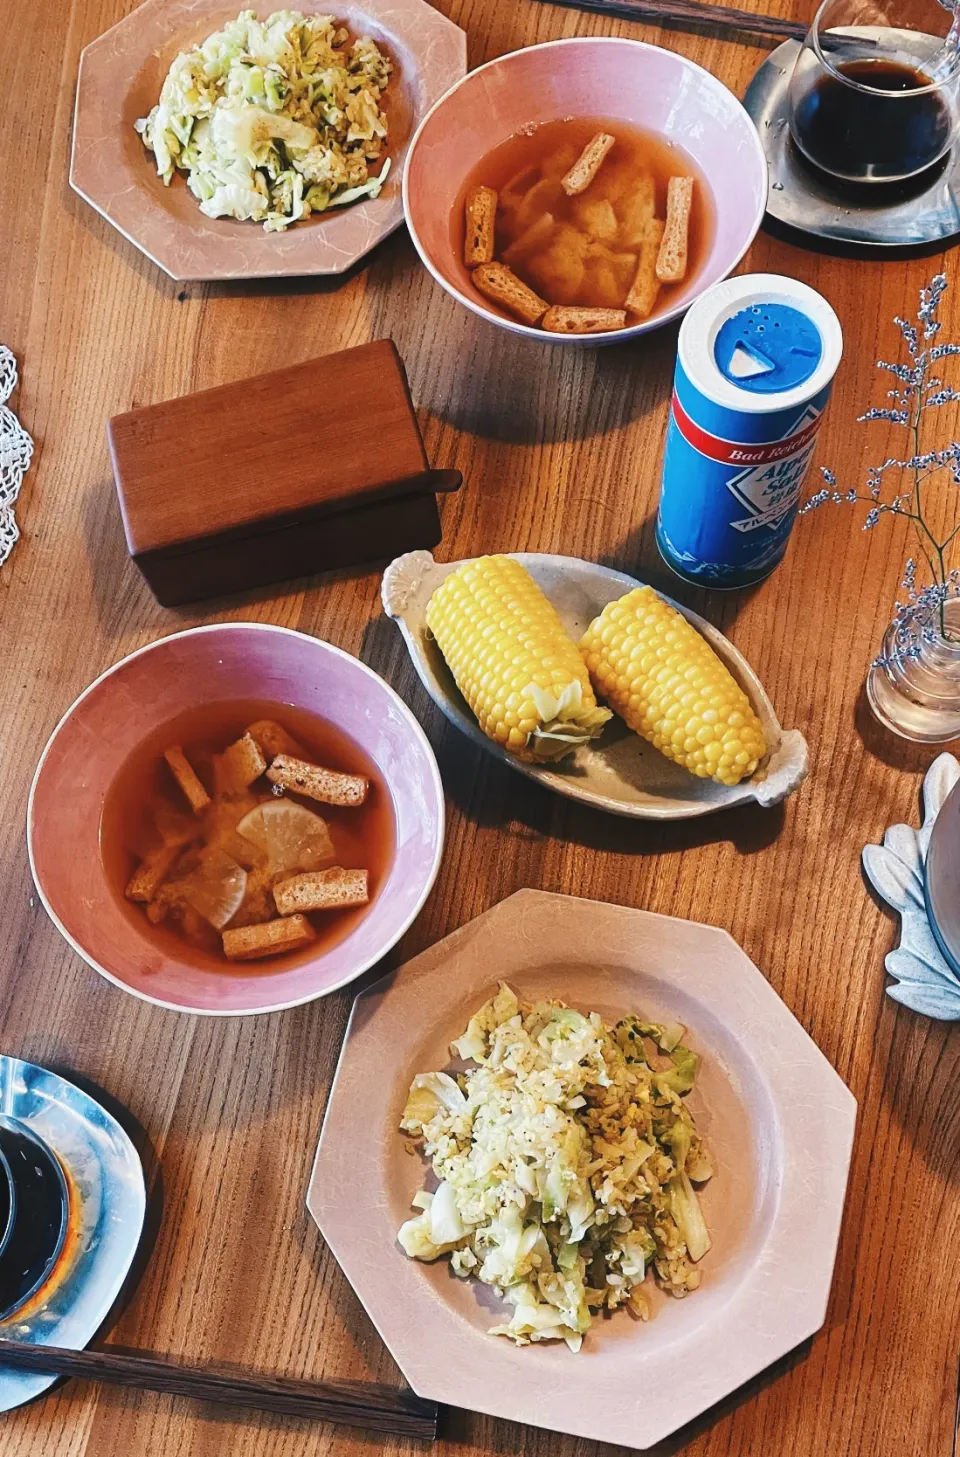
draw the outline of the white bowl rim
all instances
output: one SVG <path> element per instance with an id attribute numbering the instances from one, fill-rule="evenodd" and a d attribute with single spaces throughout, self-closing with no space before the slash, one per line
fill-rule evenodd
<path id="1" fill-rule="evenodd" d="M 413 223 L 409 206 L 408 181 L 411 163 L 422 133 L 434 114 L 452 94 L 480 73 L 519 54 L 567 46 L 600 45 L 631 46 L 643 51 L 669 55 L 690 70 L 699 73 L 714 86 L 725 92 L 748 125 L 747 132 L 755 148 L 755 156 L 765 182 L 759 191 L 758 206 L 744 246 L 715 283 L 723 282 L 739 264 L 754 241 L 766 211 L 769 172 L 766 156 L 754 122 L 738 97 L 713 73 L 678 52 L 630 37 L 606 36 L 573 36 L 547 41 L 506 52 L 473 69 L 449 88 L 424 115 L 408 144 L 401 185 L 404 218 L 411 238 L 422 262 L 437 283 L 478 317 L 522 336 L 550 344 L 591 344 L 618 342 L 639 337 L 682 316 L 701 294 L 637 324 L 605 334 L 552 334 L 489 310 L 467 296 L 440 274 L 431 261 Z"/>
<path id="2" fill-rule="evenodd" d="M 31 874 L 42 905 L 59 932 L 84 962 L 108 981 L 130 995 L 159 1007 L 188 1015 L 223 1018 L 262 1015 L 283 1011 L 320 999 L 344 988 L 380 961 L 402 938 L 418 916 L 437 878 L 445 842 L 446 812 L 443 784 L 435 754 L 423 729 L 410 708 L 390 684 L 360 659 L 331 643 L 312 634 L 270 623 L 239 621 L 229 621 L 198 626 L 164 635 L 126 655 L 101 673 L 81 692 L 62 715 L 48 738 L 34 772 L 28 797 L 26 824 L 27 851 Z M 42 770 L 52 746 L 76 708 L 108 678 L 131 662 L 170 641 L 210 633 L 229 631 L 235 629 L 253 629 L 287 635 L 317 644 L 358 667 L 380 685 L 395 702 L 425 754 L 437 795 L 438 811 L 438 833 L 434 857 L 418 900 L 393 940 L 379 952 L 333 985 L 312 993 L 268 1006 L 226 1010 L 193 1007 L 151 996 L 123 981 L 96 961 L 73 937 L 52 907 L 38 878 L 33 851 L 33 817 L 35 792 Z"/>

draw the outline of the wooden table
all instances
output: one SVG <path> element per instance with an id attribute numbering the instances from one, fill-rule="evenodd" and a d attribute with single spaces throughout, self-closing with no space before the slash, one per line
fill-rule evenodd
<path id="1" fill-rule="evenodd" d="M 533 885 L 672 913 L 726 927 L 756 962 L 855 1092 L 862 1110 L 829 1320 L 816 1338 L 659 1450 L 705 1457 L 948 1457 L 960 1342 L 960 1033 L 897 1008 L 885 995 L 882 962 L 896 931 L 863 886 L 858 854 L 893 821 L 916 818 L 919 778 L 935 754 L 883 735 L 867 714 L 860 685 L 891 612 L 909 543 L 900 522 L 864 536 L 857 511 L 831 507 L 800 523 L 786 564 L 759 590 L 726 596 L 668 587 L 729 633 L 766 683 L 783 721 L 810 739 L 813 775 L 788 805 L 657 828 L 581 811 L 474 751 L 427 700 L 378 601 L 378 574 L 306 582 L 185 613 L 159 609 L 125 554 L 103 432 L 107 415 L 380 336 L 394 337 L 405 360 L 433 461 L 464 470 L 467 489 L 444 503 L 444 552 L 452 557 L 501 549 L 564 551 L 668 583 L 651 538 L 676 332 L 598 351 L 540 348 L 486 326 L 432 284 L 401 231 L 344 281 L 202 287 L 173 285 L 70 191 L 65 179 L 78 51 L 133 7 L 130 0 L 33 0 L 4 29 L 6 83 L 0 109 L 1 337 L 23 362 L 19 409 L 39 448 L 19 510 L 25 537 L 0 575 L 2 613 L 0 977 L 3 1051 L 66 1070 L 126 1104 L 141 1126 L 156 1242 L 139 1285 L 109 1338 L 121 1344 L 313 1377 L 401 1379 L 303 1208 L 305 1185 L 351 997 L 345 993 L 283 1015 L 223 1022 L 171 1014 L 124 996 L 81 963 L 46 918 L 31 884 L 22 832 L 28 784 L 46 735 L 89 680 L 130 650 L 194 622 L 252 618 L 304 629 L 356 653 L 397 687 L 423 721 L 440 760 L 451 811 L 445 861 L 436 889 L 399 953 L 414 954 L 521 886 Z M 256 1457 L 401 1451 L 367 1436 L 73 1383 L 1 1423 L 3 1457 Z M 820 445 L 845 482 L 888 453 L 885 426 L 853 426 L 855 415 L 885 387 L 872 363 L 896 352 L 892 315 L 913 312 L 917 293 L 941 259 L 865 263 L 818 256 L 760 234 L 746 266 L 795 275 L 824 292 L 841 315 L 847 352 Z M 471 63 L 553 36 L 621 31 L 683 51 L 742 93 L 765 50 L 712 36 L 624 25 L 515 0 L 440 0 L 468 32 Z M 442 1452 L 612 1457 L 612 1449 L 452 1411 Z M 947 294 L 945 338 L 960 320 L 960 292 Z"/>

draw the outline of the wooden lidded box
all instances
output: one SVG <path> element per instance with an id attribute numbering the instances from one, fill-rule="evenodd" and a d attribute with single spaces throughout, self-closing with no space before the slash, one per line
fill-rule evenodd
<path id="1" fill-rule="evenodd" d="M 172 606 L 330 569 L 391 558 L 410 549 L 435 546 L 442 538 L 435 493 L 459 488 L 459 472 L 430 470 L 399 354 L 391 340 L 380 340 L 240 382 L 221 386 L 111 418 L 108 437 L 128 549 L 161 605 Z"/>

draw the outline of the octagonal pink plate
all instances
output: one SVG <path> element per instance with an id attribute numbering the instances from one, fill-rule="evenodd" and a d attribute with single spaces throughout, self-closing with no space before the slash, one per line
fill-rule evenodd
<path id="1" fill-rule="evenodd" d="M 209 1015 L 238 1015 L 281 1010 L 336 991 L 380 960 L 412 924 L 430 891 L 440 863 L 444 832 L 444 797 L 437 763 L 420 725 L 395 691 L 367 666 L 331 644 L 285 628 L 255 623 L 222 623 L 173 634 L 135 652 L 102 674 L 73 704 L 52 734 L 38 765 L 28 803 L 27 837 L 31 868 L 43 904 L 62 934 L 89 965 L 120 988 L 166 1008 Z M 190 947 L 170 933 L 155 935 L 139 909 L 127 902 L 105 869 L 99 842 L 103 803 L 111 785 L 132 754 L 166 724 L 199 705 L 255 699 L 310 711 L 354 742 L 377 770 L 390 798 L 394 828 L 393 856 L 371 905 L 340 940 L 286 956 L 245 964 L 227 963 Z"/>
<path id="2" fill-rule="evenodd" d="M 165 187 L 133 124 L 156 104 L 164 77 L 176 54 L 222 27 L 244 6 L 237 0 L 149 0 L 85 48 L 81 57 L 76 99 L 70 182 L 75 190 L 160 268 L 178 281 L 208 281 L 343 273 L 402 223 L 401 176 L 411 136 L 434 102 L 467 71 L 465 33 L 423 0 L 345 0 L 327 5 L 317 0 L 300 0 L 294 7 L 309 13 L 331 13 L 355 35 L 369 34 L 389 53 L 396 67 L 382 102 L 388 116 L 391 173 L 378 198 L 309 218 L 280 233 L 265 233 L 258 223 L 205 218 L 180 173 Z M 268 0 L 256 10 L 262 18 L 280 6 Z"/>
<path id="3" fill-rule="evenodd" d="M 357 996 L 322 1129 L 307 1200 L 309 1209 L 411 1387 L 422 1397 L 599 1441 L 646 1450 L 688 1422 L 819 1329 L 825 1318 L 845 1195 L 857 1106 L 851 1093 L 754 964 L 724 930 L 620 906 L 524 889 Z M 436 1186 L 397 1128 L 413 1075 L 450 1066 L 449 1044 L 502 979 L 528 999 L 553 997 L 612 1021 L 629 1012 L 682 1023 L 702 1062 L 690 1108 L 712 1151 L 716 1173 L 700 1195 L 713 1246 L 701 1262 L 702 1287 L 681 1302 L 651 1291 L 653 1317 L 639 1325 L 623 1312 L 592 1325 L 577 1356 L 560 1343 L 517 1347 L 488 1333 L 504 1309 L 491 1289 L 454 1277 L 445 1259 L 430 1265 L 407 1259 L 395 1238 L 417 1189 Z"/>

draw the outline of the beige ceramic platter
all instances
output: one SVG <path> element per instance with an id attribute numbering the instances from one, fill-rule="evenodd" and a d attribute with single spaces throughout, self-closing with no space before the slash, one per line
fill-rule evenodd
<path id="1" fill-rule="evenodd" d="M 386 613 L 397 621 L 420 679 L 444 714 L 480 748 L 557 793 L 607 812 L 634 819 L 689 819 L 752 801 L 768 807 L 781 802 L 803 782 L 808 770 L 808 747 L 800 731 L 783 729 L 762 683 L 734 645 L 704 618 L 670 598 L 666 598 L 708 641 L 749 697 L 763 725 L 770 752 L 752 777 L 733 787 L 697 778 L 670 761 L 614 717 L 597 740 L 583 746 L 556 765 L 525 764 L 485 736 L 462 696 L 437 646 L 426 630 L 426 611 L 431 595 L 443 579 L 463 562 L 439 563 L 425 550 L 398 557 L 384 572 L 381 596 Z M 570 557 L 537 553 L 510 553 L 528 571 L 554 605 L 567 631 L 576 641 L 607 604 L 639 585 L 637 580 L 605 566 Z"/>
<path id="2" fill-rule="evenodd" d="M 181 174 L 165 187 L 133 126 L 156 103 L 165 74 L 177 53 L 216 31 L 246 7 L 264 18 L 282 5 L 239 0 L 149 0 L 83 50 L 78 80 L 70 177 L 72 187 L 161 269 L 178 281 L 225 280 L 343 273 L 402 222 L 401 180 L 408 144 L 421 119 L 440 96 L 467 72 L 465 33 L 423 0 L 349 0 L 328 4 L 305 0 L 288 7 L 310 13 L 331 13 L 355 35 L 370 34 L 389 53 L 396 67 L 383 103 L 388 115 L 391 172 L 378 198 L 307 219 L 280 233 L 265 233 L 258 223 L 205 218 Z"/>
<path id="3" fill-rule="evenodd" d="M 410 1385 L 426 1398 L 595 1440 L 646 1449 L 665 1438 L 819 1329 L 824 1320 L 847 1181 L 856 1105 L 847 1088 L 755 966 L 723 930 L 627 908 L 529 890 L 519 892 L 361 994 L 354 1005 L 318 1148 L 307 1206 Z M 683 1302 L 659 1296 L 650 1323 L 637 1325 L 624 1313 L 594 1323 L 578 1356 L 553 1343 L 520 1348 L 487 1333 L 503 1309 L 493 1291 L 453 1277 L 445 1260 L 429 1265 L 407 1259 L 396 1242 L 396 1229 L 411 1213 L 410 1198 L 429 1179 L 397 1128 L 411 1079 L 417 1072 L 452 1066 L 447 1047 L 500 979 L 528 998 L 555 997 L 613 1020 L 631 1010 L 682 1023 L 703 1064 L 690 1107 L 710 1144 L 717 1172 L 701 1199 L 714 1245 L 702 1261 L 703 1285 Z"/>

